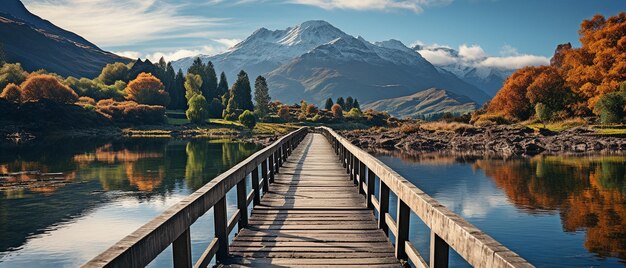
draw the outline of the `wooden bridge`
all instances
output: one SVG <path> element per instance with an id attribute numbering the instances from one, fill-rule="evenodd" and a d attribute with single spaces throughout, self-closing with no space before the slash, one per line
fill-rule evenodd
<path id="1" fill-rule="evenodd" d="M 287 135 L 220 175 L 197 191 L 87 263 L 83 267 L 142 267 L 147 265 L 171 244 L 173 249 L 173 267 L 207 267 L 215 257 L 216 264 L 228 267 L 273 266 L 283 267 L 296 266 L 357 266 L 398 267 L 404 266 L 427 267 L 447 267 L 450 249 L 454 250 L 471 265 L 477 267 L 533 267 L 528 262 L 440 204 L 380 161 L 352 144 L 328 128 L 318 128 L 312 133 L 304 127 Z M 215 237 L 199 259 L 192 262 L 191 251 L 190 226 L 212 207 L 214 212 Z M 431 229 L 430 242 L 430 264 L 426 263 L 409 239 L 411 211 Z M 225 194 L 234 187 L 237 193 L 237 209 L 233 215 L 227 215 Z M 398 199 L 396 218 L 389 214 L 389 198 L 392 192 Z M 253 191 L 246 193 L 246 177 L 250 174 Z M 229 234 L 237 228 L 237 235 L 229 242 Z M 378 195 L 374 193 L 378 183 Z M 250 204 L 253 211 L 248 215 Z"/>

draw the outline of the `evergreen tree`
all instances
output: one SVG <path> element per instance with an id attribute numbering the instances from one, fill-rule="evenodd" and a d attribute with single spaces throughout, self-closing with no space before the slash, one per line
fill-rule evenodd
<path id="1" fill-rule="evenodd" d="M 269 94 L 269 89 L 267 85 L 266 79 L 262 76 L 258 76 L 255 81 L 255 94 L 254 99 L 256 103 L 256 108 L 255 106 L 254 112 L 260 117 L 258 118 L 263 118 L 269 113 L 271 98 Z"/>
<path id="2" fill-rule="evenodd" d="M 340 105 L 342 108 L 343 109 L 345 110 L 345 102 L 343 97 L 339 97 L 336 102 L 336 104 Z"/>
<path id="3" fill-rule="evenodd" d="M 353 104 L 353 108 L 355 108 L 361 110 L 360 105 L 358 101 L 359 100 L 355 98 Z"/>
<path id="4" fill-rule="evenodd" d="M 228 81 L 224 72 L 222 72 L 220 76 L 220 80 L 218 85 L 217 88 L 217 93 L 220 98 L 222 98 L 228 93 L 229 89 Z M 224 102 L 222 99 L 222 103 L 224 104 L 228 104 L 226 102 L 228 101 L 229 97 L 229 95 Z"/>
<path id="5" fill-rule="evenodd" d="M 208 96 L 208 99 L 219 98 L 222 96 L 218 94 L 217 88 L 218 84 L 218 80 L 216 74 L 213 63 L 210 60 L 205 67 L 205 73 L 206 77 L 207 78 L 203 77 L 203 86 L 205 89 L 204 88 L 203 92 L 207 92 Z"/>
<path id="6" fill-rule="evenodd" d="M 348 98 L 347 96 L 345 103 L 344 107 L 343 107 L 345 111 L 349 111 L 353 108 L 354 104 L 354 101 L 352 97 L 350 95 Z"/>
<path id="7" fill-rule="evenodd" d="M 332 98 L 328 98 L 325 103 L 325 109 L 329 111 L 331 110 L 333 105 L 334 105 Z"/>
<path id="8" fill-rule="evenodd" d="M 252 102 L 251 89 L 249 79 L 247 74 L 242 70 L 238 75 L 238 77 L 236 81 L 233 85 L 230 91 L 230 96 L 228 104 L 226 111 L 227 114 L 238 113 L 242 112 L 244 110 L 254 110 L 254 106 Z"/>
<path id="9" fill-rule="evenodd" d="M 185 89 L 184 85 L 185 81 L 185 78 L 181 69 L 178 69 L 180 70 L 176 73 L 172 87 L 173 94 L 171 94 L 172 98 L 172 101 L 176 103 L 175 104 L 174 109 L 179 109 L 186 110 L 187 108 L 187 102 L 185 96 Z"/>

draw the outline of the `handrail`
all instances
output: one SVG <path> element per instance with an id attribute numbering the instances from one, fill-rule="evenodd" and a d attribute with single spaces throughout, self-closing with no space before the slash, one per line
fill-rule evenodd
<path id="1" fill-rule="evenodd" d="M 247 225 L 248 215 L 248 205 L 251 199 L 253 203 L 258 204 L 260 197 L 259 187 L 263 187 L 264 192 L 273 180 L 274 175 L 287 157 L 308 132 L 307 128 L 301 128 L 286 135 L 219 175 L 196 191 L 164 212 L 82 266 L 85 267 L 142 267 L 147 265 L 172 243 L 173 248 L 174 262 L 174 267 L 191 267 L 190 227 L 196 220 L 210 209 L 214 207 L 215 219 L 215 238 L 196 263 L 195 267 L 206 267 L 215 254 L 218 262 L 228 255 L 228 235 L 234 227 L 235 223 L 239 223 L 239 230 Z M 231 219 L 227 219 L 226 206 L 226 194 L 237 185 L 237 203 L 238 209 Z M 246 192 L 246 179 L 247 174 L 252 174 L 253 191 L 249 196 Z M 262 171 L 262 182 L 259 184 L 259 164 Z"/>
<path id="2" fill-rule="evenodd" d="M 418 267 L 425 266 L 425 262 L 409 241 L 408 236 L 410 221 L 409 209 L 417 215 L 431 230 L 430 267 L 448 267 L 449 248 L 453 249 L 471 265 L 475 267 L 533 267 L 530 263 L 451 211 L 376 158 L 353 144 L 328 127 L 318 127 L 330 142 L 345 167 L 347 172 L 358 186 L 360 193 L 364 189 L 368 189 L 365 193 L 368 207 L 375 209 L 379 212 L 379 227 L 388 234 L 389 229 L 396 237 L 395 245 L 397 258 L 405 260 L 409 259 Z M 397 196 L 398 202 L 398 212 L 395 221 L 388 212 L 389 190 Z M 373 186 L 376 175 L 379 177 L 380 191 L 378 199 L 374 196 Z"/>

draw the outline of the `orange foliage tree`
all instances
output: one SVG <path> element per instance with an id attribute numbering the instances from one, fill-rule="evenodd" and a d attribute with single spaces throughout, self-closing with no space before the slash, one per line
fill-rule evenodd
<path id="1" fill-rule="evenodd" d="M 141 104 L 167 106 L 170 100 L 169 94 L 164 90 L 164 86 L 160 80 L 151 74 L 147 73 L 142 73 L 137 76 L 138 77 L 129 83 L 124 91 L 127 95 L 127 99 L 134 101 Z"/>
<path id="2" fill-rule="evenodd" d="M 60 103 L 75 103 L 78 99 L 78 95 L 67 86 L 63 84 L 54 76 L 46 74 L 32 74 L 21 84 L 21 101 L 25 102 L 30 101 L 35 101 L 45 99 Z"/>
<path id="3" fill-rule="evenodd" d="M 16 85 L 12 83 L 9 83 L 0 94 L 0 98 L 1 98 L 14 102 L 20 102 L 21 100 L 21 95 L 20 88 Z"/>
<path id="4" fill-rule="evenodd" d="M 527 88 L 534 82 L 534 78 L 543 72 L 547 67 L 526 67 L 517 71 L 509 77 L 493 99 L 489 104 L 488 108 L 488 112 L 492 114 L 500 114 L 508 117 L 526 119 L 531 116 L 533 107 L 527 97 Z"/>

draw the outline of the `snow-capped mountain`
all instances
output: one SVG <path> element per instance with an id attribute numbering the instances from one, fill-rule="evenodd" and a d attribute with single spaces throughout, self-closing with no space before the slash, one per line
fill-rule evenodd
<path id="1" fill-rule="evenodd" d="M 240 70 L 245 70 L 250 76 L 265 75 L 268 81 L 272 98 L 288 103 L 298 102 L 303 99 L 307 101 L 322 104 L 324 99 L 351 96 L 356 97 L 363 103 L 409 95 L 434 87 L 446 89 L 457 95 L 469 97 L 478 104 L 484 102 L 490 97 L 475 86 L 465 82 L 449 72 L 440 71 L 417 52 L 396 40 L 372 43 L 361 37 L 354 37 L 343 32 L 325 21 L 308 21 L 296 26 L 281 30 L 268 30 L 262 27 L 243 41 L 223 53 L 213 56 L 200 56 L 203 61 L 212 61 L 217 71 L 224 71 L 231 81 Z M 193 61 L 194 57 L 179 60 L 173 63 L 174 67 L 186 70 Z"/>
<path id="2" fill-rule="evenodd" d="M 477 58 L 469 59 L 461 56 L 458 51 L 455 50 L 448 47 L 438 46 L 425 46 L 417 45 L 412 48 L 413 51 L 424 53 L 424 51 L 441 53 L 446 56 L 449 60 L 444 63 L 434 65 L 443 73 L 448 72 L 469 83 L 477 87 L 482 90 L 490 96 L 494 96 L 501 87 L 506 78 L 512 74 L 515 70 L 508 70 L 491 67 L 482 66 L 480 63 L 486 59 L 484 58 Z"/>
<path id="3" fill-rule="evenodd" d="M 223 71 L 232 79 L 238 72 L 243 69 L 252 77 L 269 72 L 293 58 L 301 55 L 319 46 L 348 35 L 325 21 L 308 21 L 299 25 L 282 30 L 269 30 L 265 28 L 260 28 L 247 38 L 241 42 L 224 52 L 214 56 L 200 56 L 203 62 L 212 61 L 219 70 Z M 195 57 L 189 57 L 174 62 L 172 66 L 176 69 L 181 68 L 185 70 L 191 65 Z"/>

